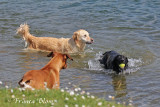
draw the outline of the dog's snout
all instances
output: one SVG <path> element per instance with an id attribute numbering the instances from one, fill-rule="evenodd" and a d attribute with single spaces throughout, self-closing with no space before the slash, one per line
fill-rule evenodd
<path id="1" fill-rule="evenodd" d="M 119 61 L 124 62 L 125 62 L 125 59 L 122 59 Z"/>
<path id="2" fill-rule="evenodd" d="M 95 42 L 94 41 L 92 37 L 91 39 L 91 43 Z"/>
<path id="3" fill-rule="evenodd" d="M 91 40 L 92 41 L 94 41 L 92 37 Z"/>
<path id="4" fill-rule="evenodd" d="M 120 59 L 121 62 L 125 61 L 123 60 L 125 59 Z"/>

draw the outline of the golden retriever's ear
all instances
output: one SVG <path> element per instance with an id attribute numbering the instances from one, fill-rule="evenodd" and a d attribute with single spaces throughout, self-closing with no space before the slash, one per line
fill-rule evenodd
<path id="1" fill-rule="evenodd" d="M 48 54 L 47 57 L 54 57 L 54 53 L 52 52 Z"/>
<path id="2" fill-rule="evenodd" d="M 77 39 L 79 34 L 77 30 L 76 33 L 75 31 L 72 37 L 74 40 L 75 42 Z"/>
<path id="3" fill-rule="evenodd" d="M 80 35 L 79 31 L 78 31 L 74 32 L 74 33 L 72 37 L 76 44 L 76 46 L 80 47 L 78 36 Z"/>

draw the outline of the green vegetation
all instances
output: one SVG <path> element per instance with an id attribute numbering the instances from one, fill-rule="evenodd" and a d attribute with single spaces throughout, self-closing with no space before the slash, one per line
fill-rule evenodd
<path id="1" fill-rule="evenodd" d="M 68 90 L 64 91 L 63 89 L 59 90 L 32 90 L 34 91 L 28 90 L 24 90 L 20 88 L 10 89 L 9 90 L 7 86 L 6 88 L 1 88 L 0 91 L 0 107 L 123 107 L 126 105 L 117 104 L 113 101 L 114 102 L 109 102 L 103 99 L 100 99 L 93 96 L 88 93 L 84 94 L 86 92 L 80 91 L 82 92 L 76 90 L 74 91 L 70 91 Z"/>

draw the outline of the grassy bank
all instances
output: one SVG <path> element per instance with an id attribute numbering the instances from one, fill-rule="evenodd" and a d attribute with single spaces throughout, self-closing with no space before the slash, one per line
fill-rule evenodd
<path id="1" fill-rule="evenodd" d="M 66 91 L 62 89 L 60 90 L 37 90 L 31 91 L 27 90 L 23 90 L 19 88 L 11 89 L 5 88 L 1 88 L 0 91 L 0 107 L 123 107 L 126 105 L 117 104 L 113 102 L 109 102 L 103 99 L 100 99 L 88 94 L 79 93 L 75 93 L 75 91 L 66 92 Z"/>

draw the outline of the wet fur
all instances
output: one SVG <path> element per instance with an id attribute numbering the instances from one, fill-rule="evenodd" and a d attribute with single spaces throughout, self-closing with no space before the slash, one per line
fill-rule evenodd
<path id="1" fill-rule="evenodd" d="M 79 31 L 74 32 L 73 36 L 70 38 L 61 38 L 45 37 L 37 37 L 30 34 L 29 30 L 29 26 L 26 24 L 21 24 L 19 28 L 17 30 L 17 34 L 21 35 L 25 41 L 25 47 L 29 49 L 34 49 L 38 50 L 49 51 L 63 53 L 75 53 L 79 52 L 84 51 L 86 44 L 90 44 L 93 43 L 93 39 L 91 38 L 90 37 L 88 32 L 82 29 L 78 30 Z M 85 36 L 87 37 L 84 37 Z"/>
<path id="2" fill-rule="evenodd" d="M 114 51 L 108 51 L 104 53 L 102 57 L 99 61 L 100 61 L 100 63 L 104 65 L 106 69 L 114 69 L 112 70 L 116 71 L 117 75 L 118 74 L 121 72 L 122 72 L 128 68 L 128 58 L 122 55 L 121 55 L 118 53 Z M 122 63 L 126 64 L 125 65 L 124 69 L 122 69 L 119 67 L 119 63 L 120 65 Z"/>

